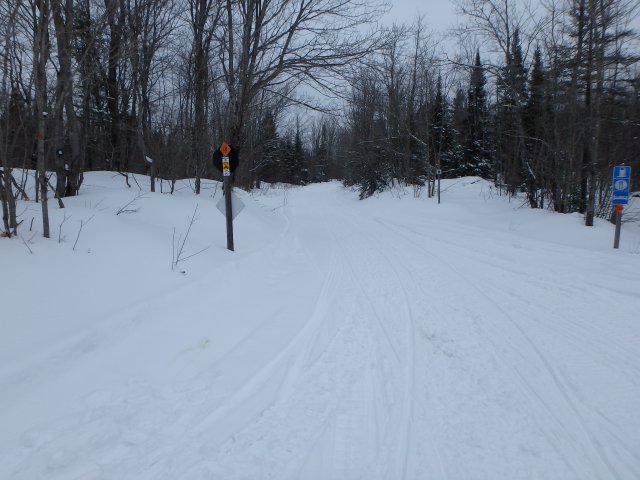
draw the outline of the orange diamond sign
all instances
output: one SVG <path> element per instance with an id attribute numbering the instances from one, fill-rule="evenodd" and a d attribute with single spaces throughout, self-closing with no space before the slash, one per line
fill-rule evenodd
<path id="1" fill-rule="evenodd" d="M 228 156 L 231 150 L 231 148 L 226 142 L 222 144 L 219 149 L 220 151 L 225 157 Z"/>

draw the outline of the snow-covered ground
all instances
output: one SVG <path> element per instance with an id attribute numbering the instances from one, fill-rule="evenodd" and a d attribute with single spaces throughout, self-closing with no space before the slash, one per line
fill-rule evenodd
<path id="1" fill-rule="evenodd" d="M 236 191 L 247 206 L 234 223 L 236 252 L 227 252 L 224 219 L 214 206 L 222 194 L 217 183 L 208 181 L 199 197 L 182 181 L 175 194 L 145 193 L 119 215 L 115 213 L 139 193 L 125 186 L 123 177 L 104 172 L 87 174 L 80 196 L 66 199 L 64 211 L 51 202 L 51 240 L 40 237 L 39 204 L 20 202 L 23 241 L 0 239 L 0 479 L 161 479 L 436 480 L 599 479 L 632 480 L 640 478 L 640 226 L 624 224 L 620 250 L 613 250 L 613 225 L 599 220 L 594 228 L 583 227 L 581 216 L 531 210 L 497 195 L 486 182 L 468 178 L 443 182 L 442 203 L 399 190 L 363 201 L 336 183 L 249 193 Z M 186 241 L 183 256 L 207 249 L 172 269 L 173 238 L 184 237 L 197 204 L 197 218 Z M 147 190 L 148 180 L 139 176 L 140 185 Z"/>

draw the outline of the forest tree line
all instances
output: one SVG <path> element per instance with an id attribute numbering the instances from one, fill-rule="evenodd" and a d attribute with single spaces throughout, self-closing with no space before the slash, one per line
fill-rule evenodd
<path id="1" fill-rule="evenodd" d="M 16 199 L 26 199 L 24 168 L 36 171 L 44 234 L 48 237 L 47 198 L 53 195 L 59 203 L 80 191 L 84 172 L 105 169 L 121 173 L 128 183 L 130 173 L 148 173 L 152 192 L 160 179 L 171 191 L 177 178 L 194 178 L 194 193 L 199 194 L 201 178 L 216 178 L 210 155 L 225 140 L 239 149 L 242 161 L 233 181 L 242 188 L 256 188 L 263 182 L 309 183 L 337 179 L 357 189 L 363 198 L 398 184 L 413 188 L 416 194 L 434 195 L 436 172 L 447 178 L 474 175 L 490 180 L 506 195 L 525 194 L 530 207 L 584 213 L 586 225 L 592 225 L 595 216 L 608 217 L 612 165 L 631 164 L 636 181 L 640 176 L 640 60 L 637 33 L 629 26 L 639 6 L 635 0 L 548 0 L 533 13 L 524 0 L 459 0 L 458 54 L 446 53 L 421 18 L 410 25 L 377 26 L 385 6 L 366 0 L 4 0 L 0 6 L 0 190 L 5 236 L 17 233 Z M 332 108 L 322 102 L 332 96 Z"/>

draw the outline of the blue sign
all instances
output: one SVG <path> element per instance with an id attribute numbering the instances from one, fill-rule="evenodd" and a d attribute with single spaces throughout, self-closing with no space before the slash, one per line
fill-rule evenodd
<path id="1" fill-rule="evenodd" d="M 630 187 L 631 167 L 622 165 L 623 166 L 615 166 L 613 170 L 612 195 L 612 205 L 627 205 L 629 196 Z"/>

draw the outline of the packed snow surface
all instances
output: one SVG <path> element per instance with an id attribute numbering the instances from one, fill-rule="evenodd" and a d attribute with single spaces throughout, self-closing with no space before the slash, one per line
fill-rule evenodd
<path id="1" fill-rule="evenodd" d="M 516 479 L 637 480 L 640 476 L 640 228 L 633 221 L 624 223 L 620 250 L 612 249 L 614 226 L 600 219 L 594 228 L 583 227 L 582 217 L 528 209 L 521 200 L 499 197 L 489 183 L 473 178 L 444 181 L 441 201 L 400 188 L 363 201 L 336 182 L 291 189 L 274 186 L 250 193 L 235 190 L 246 206 L 235 222 L 235 252 L 226 251 L 225 221 L 215 207 L 222 193 L 218 183 L 209 181 L 197 197 L 187 181 L 178 183 L 175 194 L 148 192 L 148 179 L 139 176 L 129 189 L 121 176 L 103 172 L 87 174 L 79 197 L 65 199 L 65 210 L 51 200 L 51 239 L 42 238 L 38 203 L 20 201 L 22 238 L 0 239 L 0 479 L 283 480 L 414 479 L 487 480 Z M 181 258 L 197 254 L 171 267 L 184 240 Z"/>

